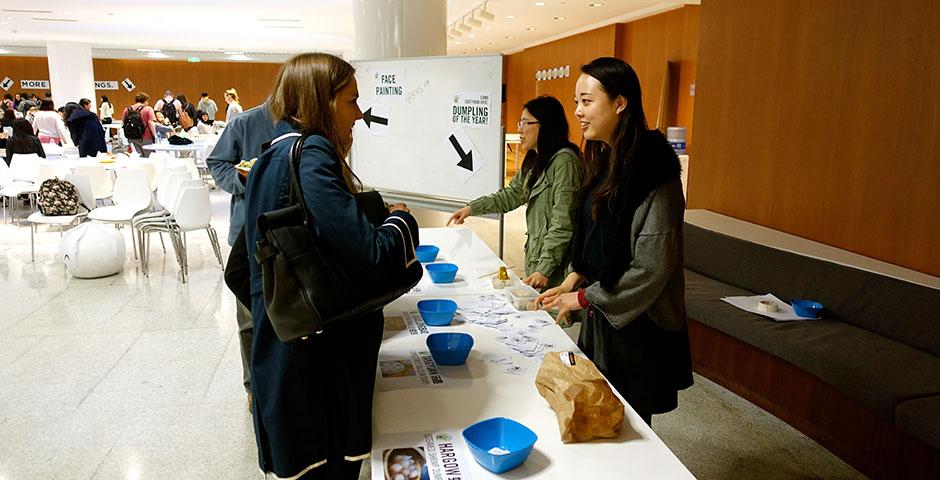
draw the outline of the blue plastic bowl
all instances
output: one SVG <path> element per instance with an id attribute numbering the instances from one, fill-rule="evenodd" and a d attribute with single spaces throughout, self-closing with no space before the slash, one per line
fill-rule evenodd
<path id="1" fill-rule="evenodd" d="M 451 366 L 464 364 L 472 348 L 474 341 L 471 335 L 463 333 L 444 332 L 446 333 L 432 333 L 427 337 L 426 344 L 433 358 L 438 365 L 444 365 Z"/>
<path id="2" fill-rule="evenodd" d="M 432 299 L 428 300 L 422 300 L 417 303 L 417 307 L 421 317 L 428 326 L 443 326 L 450 325 L 457 309 L 457 304 L 455 301 L 446 299 Z"/>
<path id="3" fill-rule="evenodd" d="M 795 299 L 791 301 L 791 305 L 793 308 L 796 315 L 805 318 L 818 318 L 824 307 L 822 304 L 818 302 L 810 300 Z"/>
<path id="4" fill-rule="evenodd" d="M 430 263 L 435 261 L 439 252 L 439 248 L 435 246 L 431 245 L 420 245 L 415 248 L 416 255 L 419 262 L 424 263 Z"/>
<path id="5" fill-rule="evenodd" d="M 437 284 L 448 283 L 452 283 L 456 276 L 458 269 L 457 265 L 449 263 L 433 263 L 426 265 L 426 268 L 431 277 L 431 281 Z"/>
<path id="6" fill-rule="evenodd" d="M 536 434 L 524 425 L 510 419 L 502 417 L 497 417 L 478 422 L 464 429 L 463 436 L 475 460 L 482 466 L 491 472 L 499 474 L 513 469 L 522 464 L 531 452 L 538 438 Z M 495 446 L 508 453 L 500 455 L 489 453 Z"/>

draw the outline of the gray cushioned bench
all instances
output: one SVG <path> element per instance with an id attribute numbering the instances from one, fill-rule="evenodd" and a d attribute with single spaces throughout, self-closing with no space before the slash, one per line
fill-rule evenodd
<path id="1" fill-rule="evenodd" d="M 936 449 L 940 447 L 940 290 L 754 243 L 686 223 L 685 230 L 686 301 L 689 318 L 762 350 L 811 374 L 882 417 L 902 431 Z M 720 297 L 771 293 L 784 300 L 799 298 L 818 300 L 826 307 L 823 321 L 778 322 L 741 310 L 721 301 Z"/>

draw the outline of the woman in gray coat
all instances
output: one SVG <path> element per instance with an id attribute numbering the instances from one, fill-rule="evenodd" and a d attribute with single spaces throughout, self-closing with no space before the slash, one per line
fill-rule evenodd
<path id="1" fill-rule="evenodd" d="M 617 58 L 599 58 L 582 67 L 576 86 L 576 114 L 587 142 L 585 148 L 586 174 L 578 224 L 572 242 L 572 271 L 561 285 L 540 295 L 535 302 L 543 308 L 560 310 L 556 319 L 563 324 L 571 311 L 586 309 L 578 344 L 648 425 L 653 414 L 667 413 L 677 407 L 677 391 L 692 385 L 690 349 L 684 306 L 684 283 L 682 253 L 682 232 L 684 205 L 678 158 L 660 132 L 647 129 L 638 77 L 630 66 Z"/>

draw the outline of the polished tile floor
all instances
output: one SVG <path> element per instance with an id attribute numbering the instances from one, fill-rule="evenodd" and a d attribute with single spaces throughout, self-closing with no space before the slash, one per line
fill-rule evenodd
<path id="1" fill-rule="evenodd" d="M 123 274 L 85 281 L 69 277 L 57 255 L 59 233 L 39 230 L 35 263 L 29 263 L 29 227 L 0 223 L 0 480 L 67 479 L 229 479 L 260 478 L 250 417 L 242 387 L 234 299 L 227 289 L 205 233 L 189 234 L 190 282 L 181 285 L 174 257 L 164 255 L 154 240 L 149 279 L 139 272 L 129 250 Z M 698 478 L 860 478 L 859 474 L 788 426 L 718 386 L 699 378 L 696 386 L 684 393 L 679 411 L 656 420 L 655 429 Z M 510 264 L 521 265 L 524 216 L 519 210 L 507 219 L 507 257 Z M 227 230 L 227 195 L 215 191 L 213 198 L 213 224 L 224 241 Z M 495 221 L 473 219 L 472 228 L 495 246 Z M 420 217 L 426 226 L 438 226 L 443 215 L 425 212 Z"/>

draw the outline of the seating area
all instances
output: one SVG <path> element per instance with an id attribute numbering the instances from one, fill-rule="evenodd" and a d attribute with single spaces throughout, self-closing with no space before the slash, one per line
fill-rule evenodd
<path id="1" fill-rule="evenodd" d="M 180 281 L 186 283 L 188 269 L 186 233 L 198 230 L 206 230 L 219 266 L 223 263 L 217 235 L 210 223 L 211 211 L 209 196 L 211 182 L 197 166 L 196 159 L 191 157 L 175 158 L 164 152 L 156 152 L 148 158 L 120 155 L 116 159 L 72 158 L 66 153 L 54 158 L 43 159 L 35 155 L 14 154 L 10 165 L 0 161 L 0 195 L 3 199 L 3 221 L 30 230 L 30 260 L 37 262 L 36 243 L 38 237 L 55 228 L 61 237 L 68 228 L 86 221 L 112 225 L 120 231 L 127 231 L 134 259 L 140 262 L 141 271 L 147 274 L 148 256 L 142 254 L 149 245 L 147 233 L 159 233 L 163 245 L 163 233 L 169 234 L 179 269 Z M 44 180 L 58 178 L 74 185 L 78 193 L 79 210 L 73 215 L 44 215 L 39 209 L 39 190 Z"/>
<path id="2" fill-rule="evenodd" d="M 936 478 L 940 473 L 940 319 L 940 292 L 937 288 L 795 252 L 760 244 L 686 221 L 685 231 L 686 300 L 695 370 L 749 400 L 802 431 L 871 478 Z M 722 301 L 721 297 L 772 293 L 782 299 L 805 298 L 821 302 L 826 308 L 822 320 L 779 322 L 738 309 Z"/>

